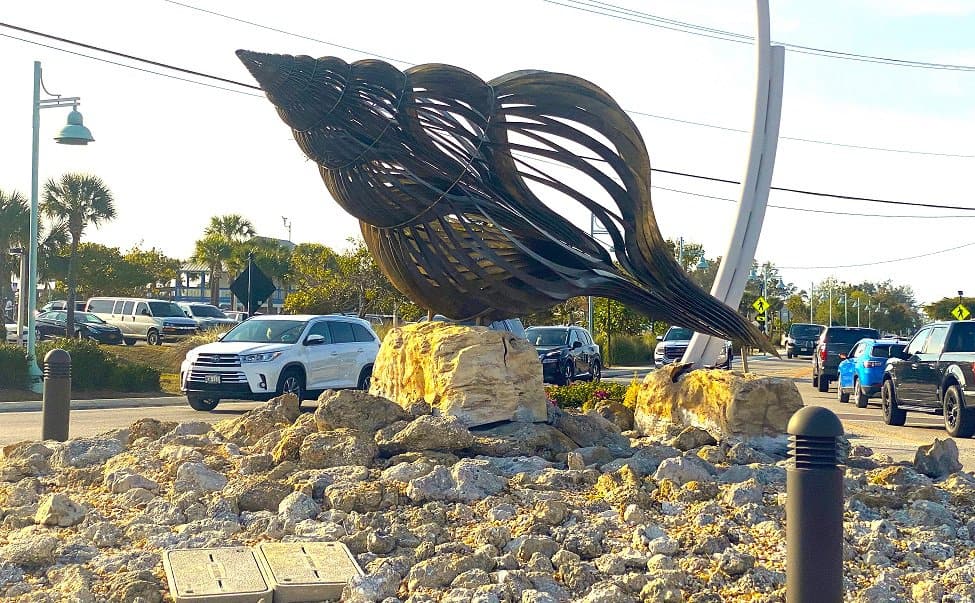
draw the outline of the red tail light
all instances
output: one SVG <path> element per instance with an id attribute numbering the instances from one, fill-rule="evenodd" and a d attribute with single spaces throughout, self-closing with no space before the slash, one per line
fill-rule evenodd
<path id="1" fill-rule="evenodd" d="M 821 362 L 825 362 L 827 358 L 827 351 L 825 346 L 823 346 L 820 350 L 819 354 Z"/>

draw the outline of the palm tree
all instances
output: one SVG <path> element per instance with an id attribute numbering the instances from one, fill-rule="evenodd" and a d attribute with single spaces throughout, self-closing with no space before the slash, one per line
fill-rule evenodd
<path id="1" fill-rule="evenodd" d="M 223 263 L 232 253 L 232 244 L 223 236 L 215 233 L 211 233 L 196 241 L 192 260 L 198 262 L 207 264 L 210 274 L 210 300 L 212 305 L 218 305 L 219 300 L 220 280 Z"/>
<path id="2" fill-rule="evenodd" d="M 239 243 L 255 235 L 256 231 L 253 225 L 249 220 L 238 214 L 229 214 L 221 216 L 212 216 L 209 224 L 203 233 L 206 235 L 214 234 L 222 236 L 232 243 Z"/>
<path id="3" fill-rule="evenodd" d="M 0 190 L 0 305 L 7 299 L 6 290 L 10 282 L 10 276 L 19 270 L 18 261 L 7 252 L 9 248 L 19 246 L 25 249 L 29 236 L 29 209 L 27 199 L 20 193 L 16 191 L 9 193 Z"/>
<path id="4" fill-rule="evenodd" d="M 41 207 L 41 211 L 53 220 L 56 229 L 59 225 L 64 225 L 70 237 L 70 248 L 67 279 L 68 288 L 66 330 L 69 334 L 74 332 L 74 310 L 76 294 L 76 277 L 74 267 L 77 252 L 84 230 L 90 225 L 97 227 L 101 224 L 116 217 L 113 195 L 105 183 L 99 177 L 88 174 L 67 173 L 58 181 L 51 179 L 45 184 Z"/>
<path id="5" fill-rule="evenodd" d="M 227 214 L 219 216 L 212 216 L 209 223 L 204 232 L 204 238 L 212 236 L 222 238 L 225 244 L 218 247 L 225 250 L 219 265 L 211 262 L 211 284 L 215 282 L 219 284 L 219 270 L 233 261 L 234 250 L 240 246 L 244 241 L 256 235 L 255 227 L 249 220 L 238 214 Z M 217 305 L 219 294 L 219 286 L 215 289 L 211 286 L 211 303 Z M 216 266 L 218 271 L 216 272 L 212 269 Z"/>

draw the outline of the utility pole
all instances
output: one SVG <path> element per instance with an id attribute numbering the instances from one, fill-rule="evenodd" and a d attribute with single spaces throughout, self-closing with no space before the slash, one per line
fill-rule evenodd
<path id="1" fill-rule="evenodd" d="M 813 304 L 815 287 L 814 289 L 814 284 L 811 280 L 810 292 L 809 296 L 810 316 L 810 323 L 814 323 Z"/>
<path id="2" fill-rule="evenodd" d="M 292 238 L 292 225 L 290 220 L 286 217 L 282 215 L 283 226 L 287 229 L 288 233 L 288 241 L 291 242 Z"/>
<path id="3" fill-rule="evenodd" d="M 828 293 L 829 309 L 829 321 L 827 326 L 832 326 L 833 318 L 833 309 L 832 286 L 832 281 L 828 281 L 828 287 L 829 295 Z"/>

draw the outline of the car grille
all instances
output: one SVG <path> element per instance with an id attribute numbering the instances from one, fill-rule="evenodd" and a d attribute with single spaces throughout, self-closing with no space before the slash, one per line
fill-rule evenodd
<path id="1" fill-rule="evenodd" d="M 197 358 L 193 363 L 195 366 L 208 367 L 237 367 L 241 366 L 239 356 L 234 354 L 200 353 Z"/>
<path id="2" fill-rule="evenodd" d="M 687 346 L 669 346 L 664 349 L 664 358 L 674 360 L 682 358 L 685 352 L 686 352 Z"/>
<path id="3" fill-rule="evenodd" d="M 246 376 L 243 372 L 221 371 L 217 372 L 207 371 L 199 371 L 191 370 L 187 381 L 192 382 L 206 383 L 207 376 L 219 375 L 220 379 L 220 383 L 241 384 L 246 384 L 247 380 Z"/>

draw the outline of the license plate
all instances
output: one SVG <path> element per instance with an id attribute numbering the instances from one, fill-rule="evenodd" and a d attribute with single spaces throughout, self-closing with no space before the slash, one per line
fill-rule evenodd
<path id="1" fill-rule="evenodd" d="M 219 384 L 221 381 L 220 375 L 204 375 L 204 382 L 210 384 Z"/>

